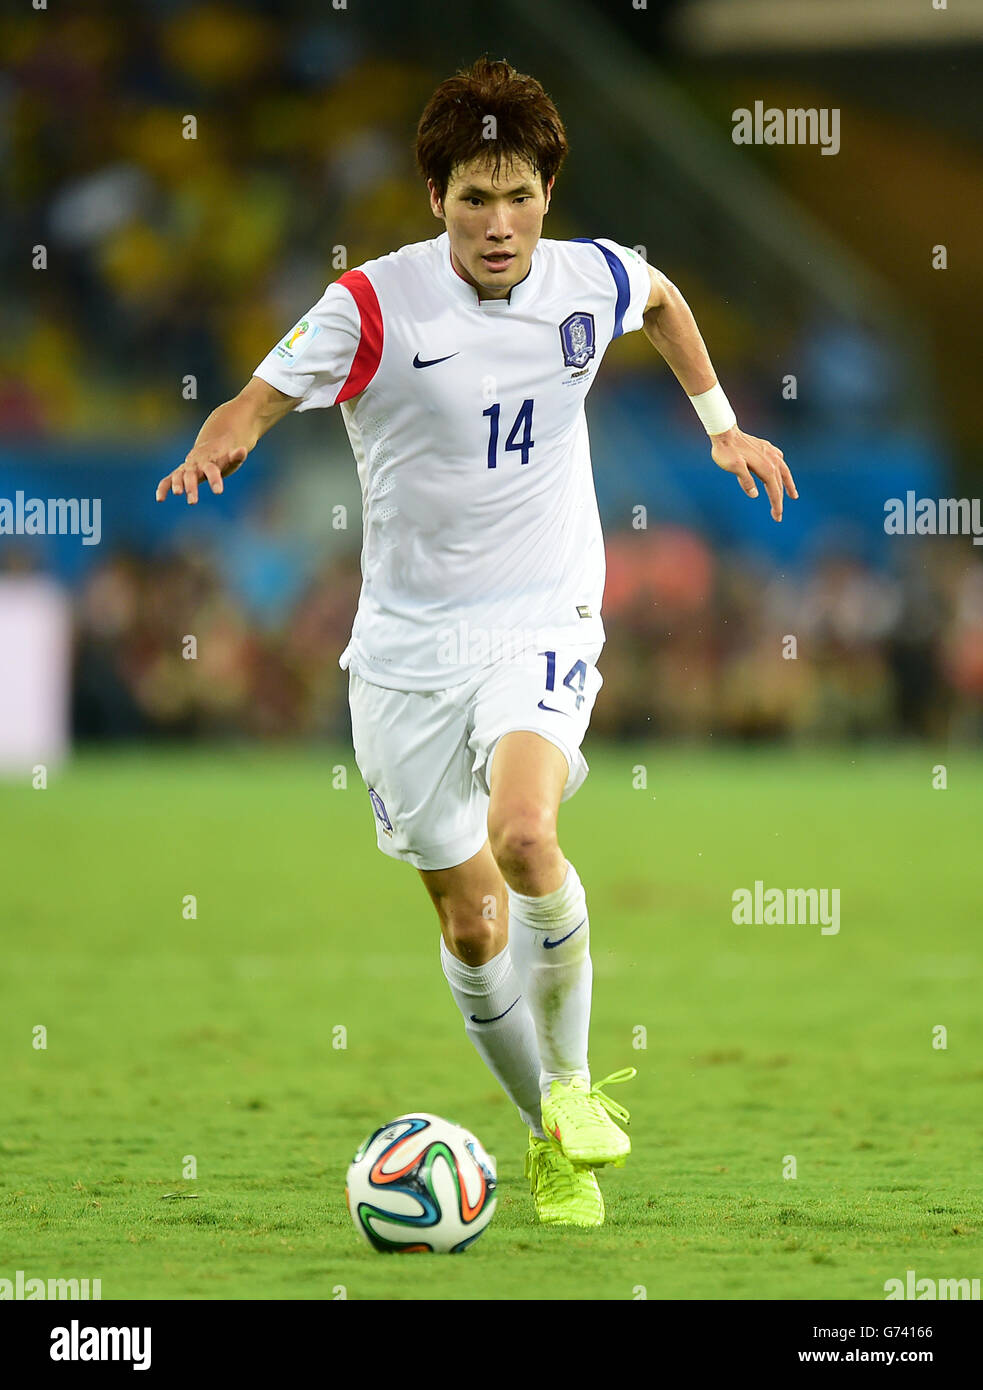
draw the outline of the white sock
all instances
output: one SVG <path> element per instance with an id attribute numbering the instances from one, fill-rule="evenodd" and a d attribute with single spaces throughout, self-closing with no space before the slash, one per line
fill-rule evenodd
<path id="1" fill-rule="evenodd" d="M 576 1075 L 590 1081 L 587 1053 L 592 983 L 592 966 L 589 950 L 589 925 L 584 888 L 575 869 L 568 861 L 567 875 L 559 890 L 540 897 L 526 896 L 509 889 L 510 952 L 535 1025 L 541 1061 L 540 1086 L 544 1097 L 554 1079 L 569 1080 Z"/>
<path id="2" fill-rule="evenodd" d="M 518 1109 L 523 1121 L 538 1137 L 543 1138 L 540 1104 L 540 1067 L 536 1030 L 507 946 L 492 960 L 480 966 L 470 966 L 450 953 L 441 937 L 440 947 L 443 972 L 465 1021 L 466 1031 L 481 1058 Z"/>

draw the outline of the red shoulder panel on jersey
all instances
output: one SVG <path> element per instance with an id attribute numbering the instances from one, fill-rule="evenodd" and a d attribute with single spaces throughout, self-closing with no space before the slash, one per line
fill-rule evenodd
<path id="1" fill-rule="evenodd" d="M 372 380 L 380 363 L 383 346 L 383 327 L 381 311 L 375 290 L 363 271 L 353 270 L 344 273 L 336 283 L 342 285 L 352 294 L 360 315 L 361 336 L 349 374 L 336 400 L 338 404 L 359 394 Z"/>

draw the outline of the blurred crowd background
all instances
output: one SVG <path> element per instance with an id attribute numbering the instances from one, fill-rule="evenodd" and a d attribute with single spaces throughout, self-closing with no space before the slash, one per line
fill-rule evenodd
<path id="1" fill-rule="evenodd" d="M 606 684 L 590 726 L 595 734 L 814 738 L 910 735 L 934 739 L 979 737 L 983 692 L 983 566 L 966 566 L 941 539 L 934 542 L 930 563 L 912 541 L 900 572 L 890 577 L 846 554 L 833 554 L 793 578 L 714 551 L 695 531 L 659 527 L 642 541 L 620 533 L 611 538 L 605 620 L 609 638 L 600 664 Z M 253 604 L 218 555 L 187 550 L 153 559 L 125 554 L 112 555 L 91 569 L 77 595 L 76 727 L 82 737 L 200 735 L 344 736 L 347 731 L 346 680 L 336 659 L 347 640 L 359 582 L 357 556 L 324 563 L 301 585 L 285 540 L 278 554 L 266 553 L 262 569 L 287 602 Z M 175 609 L 198 641 L 197 660 L 183 660 L 175 639 Z"/>
<path id="2" fill-rule="evenodd" d="M 884 505 L 892 497 L 979 496 L 977 341 L 983 298 L 979 85 L 983 28 L 925 6 L 869 0 L 863 34 L 824 24 L 822 0 L 752 7 L 748 0 L 521 6 L 503 2 L 492 24 L 477 7 L 398 0 L 346 5 L 153 0 L 123 5 L 94 2 L 0 18 L 2 52 L 0 494 L 102 498 L 102 543 L 84 548 L 77 537 L 0 537 L 0 597 L 26 575 L 46 575 L 70 596 L 73 625 L 71 705 L 75 738 L 347 736 L 347 678 L 336 663 L 350 632 L 359 586 L 360 500 L 354 464 L 337 411 L 289 417 L 257 449 L 218 502 L 154 505 L 155 482 L 185 455 L 209 410 L 238 391 L 267 352 L 343 269 L 439 231 L 411 158 L 416 118 L 435 84 L 486 49 L 537 75 L 558 102 L 573 147 L 543 233 L 551 237 L 606 235 L 644 250 L 687 294 L 743 426 L 782 445 L 802 493 L 779 528 L 712 465 L 702 430 L 678 386 L 640 333 L 615 343 L 588 404 L 598 494 L 607 540 L 605 687 L 591 730 L 608 736 L 971 739 L 983 733 L 983 550 L 966 537 L 885 536 Z M 734 146 L 731 111 L 760 99 L 767 106 L 838 107 L 842 150 Z M 184 635 L 196 635 L 198 659 L 182 659 Z M 932 264 L 937 245 L 947 247 L 947 269 Z"/>

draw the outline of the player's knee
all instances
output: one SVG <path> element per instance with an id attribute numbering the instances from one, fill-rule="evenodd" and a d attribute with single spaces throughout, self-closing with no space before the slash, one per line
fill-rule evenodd
<path id="1" fill-rule="evenodd" d="M 496 917 L 488 917 L 472 912 L 457 913 L 441 913 L 442 930 L 447 948 L 460 960 L 469 965 L 485 964 L 499 954 L 506 944 L 506 932 Z"/>
<path id="2" fill-rule="evenodd" d="M 511 809 L 489 818 L 489 838 L 493 855 L 500 866 L 515 870 L 521 870 L 533 867 L 546 855 L 554 851 L 557 845 L 557 833 L 555 819 L 546 806 L 526 805 Z"/>

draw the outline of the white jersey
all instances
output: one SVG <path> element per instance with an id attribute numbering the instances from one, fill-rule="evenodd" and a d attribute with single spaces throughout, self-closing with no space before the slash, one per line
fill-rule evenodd
<path id="1" fill-rule="evenodd" d="M 605 571 L 603 540 L 594 489 L 584 402 L 610 340 L 640 327 L 650 291 L 649 268 L 635 253 L 608 240 L 538 240 L 527 275 L 504 300 L 485 299 L 453 269 L 447 232 L 431 240 L 406 246 L 342 275 L 254 372 L 300 402 L 298 411 L 340 404 L 358 469 L 363 504 L 362 586 L 351 637 L 338 662 L 372 684 L 409 691 L 436 690 L 459 684 L 491 661 L 568 643 L 602 645 L 605 636 L 601 616 Z"/>

